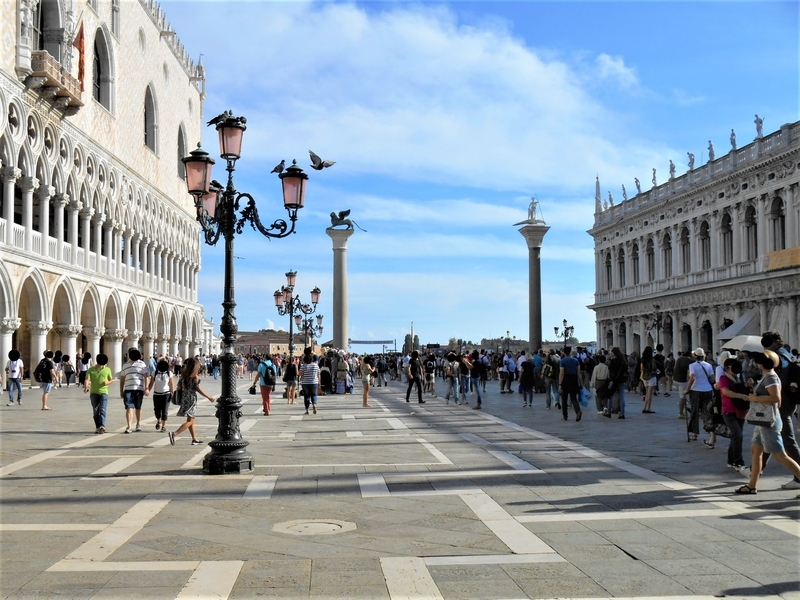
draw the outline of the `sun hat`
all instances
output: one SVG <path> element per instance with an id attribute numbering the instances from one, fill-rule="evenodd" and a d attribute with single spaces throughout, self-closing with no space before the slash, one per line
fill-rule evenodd
<path id="1" fill-rule="evenodd" d="M 705 352 L 703 348 L 699 347 L 693 351 L 693 355 L 697 358 L 705 358 Z"/>

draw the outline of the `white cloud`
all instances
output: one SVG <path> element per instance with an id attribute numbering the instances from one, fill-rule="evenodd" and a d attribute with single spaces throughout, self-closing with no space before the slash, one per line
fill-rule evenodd
<path id="1" fill-rule="evenodd" d="M 690 106 L 699 104 L 705 102 L 705 96 L 698 94 L 693 94 L 681 88 L 674 88 L 672 91 L 675 102 L 681 106 Z"/>
<path id="2" fill-rule="evenodd" d="M 602 52 L 595 60 L 596 68 L 596 75 L 605 82 L 618 85 L 628 90 L 637 88 L 639 85 L 639 80 L 635 69 L 630 67 L 626 66 L 622 57 L 613 57 Z"/>

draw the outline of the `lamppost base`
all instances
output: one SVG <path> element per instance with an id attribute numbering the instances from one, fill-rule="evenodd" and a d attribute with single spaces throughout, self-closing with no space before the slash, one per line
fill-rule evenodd
<path id="1" fill-rule="evenodd" d="M 203 464 L 203 470 L 204 474 L 214 475 L 237 474 L 254 470 L 254 461 L 252 455 L 244 449 L 238 449 L 228 453 L 221 453 L 216 449 L 212 449 L 212 451 L 204 457 Z"/>

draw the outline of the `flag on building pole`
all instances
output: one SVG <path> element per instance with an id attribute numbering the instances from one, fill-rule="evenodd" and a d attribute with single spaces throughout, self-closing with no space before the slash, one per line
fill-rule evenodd
<path id="1" fill-rule="evenodd" d="M 72 45 L 78 50 L 78 78 L 80 82 L 81 91 L 84 92 L 85 68 L 85 42 L 84 25 L 82 21 Z"/>

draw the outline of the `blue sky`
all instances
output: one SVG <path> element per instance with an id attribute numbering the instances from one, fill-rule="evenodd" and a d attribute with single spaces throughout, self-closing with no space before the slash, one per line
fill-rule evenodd
<path id="1" fill-rule="evenodd" d="M 206 119 L 228 109 L 249 118 L 236 178 L 237 187 L 257 198 L 263 222 L 282 217 L 279 182 L 269 171 L 283 158 L 307 166 L 309 148 L 337 165 L 320 173 L 310 170 L 307 199 L 295 236 L 269 242 L 248 228 L 236 241 L 236 313 L 240 330 L 288 326 L 287 317 L 278 317 L 271 297 L 290 268 L 298 272 L 297 287 L 304 299 L 315 285 L 324 290 L 319 310 L 332 334 L 332 249 L 325 232 L 331 212 L 346 209 L 368 233 L 358 231 L 349 239 L 349 336 L 354 339 L 402 339 L 412 323 L 422 343 L 506 335 L 527 338 L 527 247 L 513 224 L 524 219 L 530 197 L 536 194 L 549 229 L 542 248 L 543 330 L 545 335 L 566 318 L 583 341 L 597 337 L 591 305 L 594 291 L 593 241 L 586 232 L 593 224 L 595 175 L 599 175 L 604 198 L 610 190 L 619 202 L 623 183 L 632 197 L 636 176 L 647 190 L 652 167 L 666 180 L 670 158 L 683 173 L 688 150 L 701 165 L 710 138 L 719 157 L 727 152 L 729 129 L 736 129 L 740 147 L 755 137 L 754 113 L 763 117 L 765 134 L 798 119 L 798 4 L 793 2 L 386 2 L 352 3 L 166 1 L 161 5 L 193 58 L 202 53 L 207 76 Z M 218 324 L 222 310 L 222 247 L 204 247 L 199 300 Z M 217 149 L 216 133 L 209 127 L 202 143 L 209 152 Z"/>

